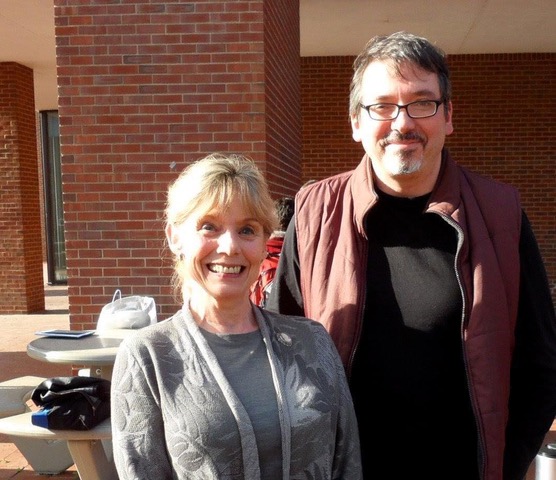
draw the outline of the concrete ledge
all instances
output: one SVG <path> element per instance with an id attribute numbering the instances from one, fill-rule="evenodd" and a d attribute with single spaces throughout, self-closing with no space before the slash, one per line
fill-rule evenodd
<path id="1" fill-rule="evenodd" d="M 43 473 L 58 473 L 75 464 L 81 480 L 114 480 L 118 478 L 112 458 L 111 441 L 111 419 L 108 418 L 92 429 L 83 431 L 73 430 L 53 430 L 33 425 L 31 417 L 32 411 L 0 419 L 0 433 L 6 434 L 27 459 L 35 471 Z M 58 445 L 62 444 L 69 452 L 69 457 L 48 450 L 45 446 L 51 442 Z M 40 470 L 34 465 L 30 456 L 29 447 L 33 449 L 32 455 L 33 459 L 42 463 Z M 53 466 L 45 466 L 45 462 L 54 462 Z M 40 442 L 44 444 L 41 449 Z"/>
<path id="2" fill-rule="evenodd" d="M 14 436 L 38 439 L 51 440 L 108 440 L 112 438 L 111 429 L 111 421 L 109 417 L 91 430 L 53 430 L 33 425 L 31 419 L 32 412 L 27 412 L 22 414 L 11 416 L 6 418 L 0 419 L 0 432 L 10 436 Z"/>
<path id="3" fill-rule="evenodd" d="M 73 456 L 70 453 L 67 441 L 58 439 L 52 436 L 47 438 L 42 436 L 33 435 L 26 428 L 27 423 L 31 424 L 31 411 L 25 413 L 0 419 L 0 422 L 3 422 L 0 428 L 0 433 L 5 433 L 31 466 L 35 472 L 41 475 L 49 475 L 61 473 L 74 464 Z"/>
<path id="4" fill-rule="evenodd" d="M 0 383 L 0 418 L 11 416 L 29 411 L 29 409 L 26 403 L 30 398 L 31 394 L 35 387 L 39 385 L 46 378 L 35 376 L 24 376 L 11 379 Z"/>

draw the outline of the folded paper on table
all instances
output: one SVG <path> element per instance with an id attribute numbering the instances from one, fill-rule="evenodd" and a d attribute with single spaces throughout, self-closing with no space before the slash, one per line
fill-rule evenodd
<path id="1" fill-rule="evenodd" d="M 81 338 L 95 334 L 95 330 L 73 330 L 53 329 L 48 330 L 44 330 L 35 332 L 36 335 L 48 337 L 59 338 Z"/>

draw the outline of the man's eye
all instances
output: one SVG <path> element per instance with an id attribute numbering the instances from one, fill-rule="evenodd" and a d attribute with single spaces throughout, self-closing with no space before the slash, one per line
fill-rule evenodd
<path id="1" fill-rule="evenodd" d="M 396 107 L 389 104 L 376 104 L 372 106 L 372 110 L 374 110 L 376 112 L 381 113 L 393 111 L 395 108 Z"/>

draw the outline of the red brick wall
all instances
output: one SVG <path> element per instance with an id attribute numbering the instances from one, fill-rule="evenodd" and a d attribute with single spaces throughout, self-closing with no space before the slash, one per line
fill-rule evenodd
<path id="1" fill-rule="evenodd" d="M 7 62 L 0 65 L 0 313 L 8 314 L 37 312 L 45 309 L 42 264 L 43 255 L 37 155 L 33 73 L 31 69 L 17 63 Z"/>
<path id="2" fill-rule="evenodd" d="M 453 73 L 454 132 L 448 140 L 448 147 L 461 164 L 499 180 L 513 185 L 519 189 L 524 209 L 532 223 L 551 282 L 553 298 L 556 298 L 556 119 L 556 54 L 539 54 L 471 55 L 455 55 L 449 57 Z"/>
<path id="3" fill-rule="evenodd" d="M 459 163 L 484 174 L 513 185 L 520 190 L 524 208 L 532 223 L 548 273 L 554 299 L 556 299 L 556 143 L 556 54 L 453 55 L 449 57 L 453 78 L 454 134 L 448 138 L 447 145 Z M 302 153 L 302 180 L 321 178 L 355 167 L 363 153 L 362 147 L 351 139 L 351 129 L 348 119 L 349 82 L 351 78 L 353 57 L 306 57 L 301 59 L 301 95 L 303 140 Z"/>
<path id="4" fill-rule="evenodd" d="M 288 0 L 278 0 L 272 1 L 264 0 L 265 58 L 264 66 L 266 83 L 265 87 L 266 93 L 265 116 L 267 158 L 265 175 L 272 191 L 293 196 L 300 186 L 301 136 L 301 113 L 298 107 L 300 100 L 299 77 L 300 64 L 299 49 L 300 36 L 299 27 L 299 2 Z"/>
<path id="5" fill-rule="evenodd" d="M 302 138 L 302 182 L 312 179 L 321 179 L 355 167 L 359 162 L 364 152 L 360 144 L 353 141 L 351 135 L 351 126 L 349 120 L 349 88 L 352 72 L 353 57 L 302 57 L 301 62 L 301 72 L 300 76 L 301 90 Z"/>
<path id="6" fill-rule="evenodd" d="M 109 300 L 117 287 L 125 294 L 149 294 L 156 298 L 161 318 L 173 313 L 176 307 L 169 286 L 171 271 L 168 253 L 164 248 L 162 216 L 167 185 L 189 163 L 211 151 L 236 151 L 250 154 L 264 171 L 275 195 L 294 192 L 306 179 L 321 178 L 356 166 L 364 151 L 352 138 L 347 111 L 352 57 L 299 58 L 299 14 L 296 3 L 285 0 L 181 2 L 162 0 L 94 4 L 72 0 L 55 0 L 55 14 L 64 209 L 71 323 L 76 327 L 93 327 L 102 305 Z M 553 152 L 554 108 L 554 54 L 527 55 L 457 56 L 450 58 L 454 70 L 456 131 L 447 143 L 461 163 L 517 186 L 522 193 L 525 207 L 533 223 L 553 284 L 556 277 L 554 242 L 554 161 L 549 152 Z M 513 98 L 539 100 L 537 109 L 524 120 Z M 296 85 L 299 70 L 302 85 Z M 300 98 L 301 112 L 296 109 Z"/>
<path id="7" fill-rule="evenodd" d="M 164 0 L 95 3 L 55 0 L 55 17 L 64 210 L 70 311 L 70 322 L 73 327 L 94 327 L 102 305 L 110 300 L 115 289 L 120 287 L 124 295 L 145 294 L 155 296 L 160 317 L 166 317 L 177 309 L 169 285 L 171 273 L 169 254 L 164 248 L 162 215 L 167 186 L 187 164 L 213 151 L 248 153 L 265 171 L 270 158 L 277 166 L 289 157 L 298 158 L 295 116 L 283 108 L 283 103 L 296 97 L 288 71 L 297 61 L 288 58 L 299 35 L 298 12 L 286 1 L 244 1 L 171 2 Z M 269 44 L 272 32 L 291 37 L 282 51 Z M 267 116 L 277 125 L 291 123 L 286 129 L 268 128 Z M 265 56 L 269 54 L 276 55 L 265 70 Z M 294 22 L 289 26 L 280 25 L 279 18 Z M 276 178 L 274 166 L 268 172 Z M 269 30 L 263 23 L 270 20 Z"/>

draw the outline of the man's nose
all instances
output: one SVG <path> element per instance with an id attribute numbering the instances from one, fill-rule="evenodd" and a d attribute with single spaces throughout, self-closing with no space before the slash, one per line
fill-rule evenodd
<path id="1" fill-rule="evenodd" d="M 414 129 L 415 124 L 415 120 L 409 116 L 406 108 L 400 108 L 397 117 L 391 121 L 392 130 L 396 130 L 402 133 L 409 131 Z"/>

